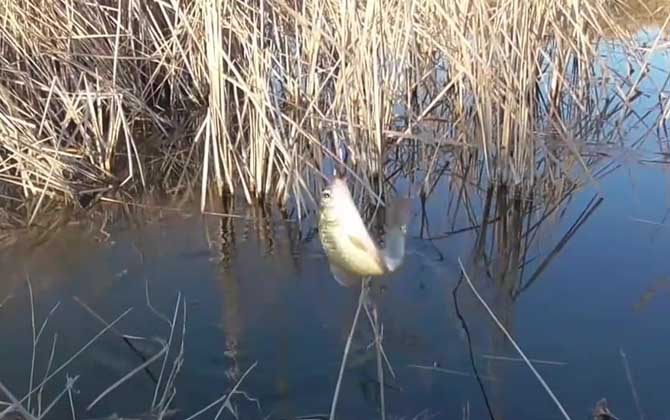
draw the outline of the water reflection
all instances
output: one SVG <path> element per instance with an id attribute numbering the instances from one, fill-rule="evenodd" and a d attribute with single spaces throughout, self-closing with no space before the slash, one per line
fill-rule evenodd
<path id="1" fill-rule="evenodd" d="M 185 363 L 174 404 L 191 414 L 228 390 L 255 361 L 260 364 L 245 381 L 244 391 L 261 401 L 263 412 L 243 397 L 236 402 L 245 418 L 285 418 L 327 411 L 356 303 L 356 290 L 342 288 L 332 280 L 311 220 L 286 221 L 278 210 L 245 207 L 234 201 L 222 201 L 206 216 L 165 211 L 141 223 L 105 223 L 111 240 L 101 242 L 83 234 L 86 226 L 69 226 L 37 248 L 13 248 L 2 255 L 4 267 L 16 266 L 1 286 L 0 303 L 7 294 L 21 289 L 26 275 L 18 266 L 28 266 L 40 304 L 61 300 L 64 321 L 53 324 L 74 343 L 86 340 L 99 323 L 71 301 L 76 295 L 107 319 L 131 305 L 138 314 L 119 330 L 149 337 L 165 327 L 145 310 L 145 287 L 148 282 L 154 305 L 166 312 L 174 305 L 175 293 L 180 290 L 187 301 L 188 325 Z M 472 418 L 487 418 L 486 404 L 474 371 L 475 365 L 495 419 L 556 412 L 524 365 L 498 357 L 517 357 L 507 340 L 463 283 L 452 295 L 461 274 L 456 260 L 461 259 L 472 281 L 507 330 L 518 339 L 531 357 L 571 363 L 565 365 L 543 365 L 540 372 L 552 374 L 550 382 L 572 413 L 585 405 L 565 391 L 586 363 L 601 363 L 583 354 L 578 345 L 594 332 L 556 322 L 556 307 L 547 303 L 570 294 L 574 309 L 585 320 L 594 312 L 586 298 L 574 297 L 570 289 L 598 280 L 583 274 L 575 253 L 590 252 L 595 248 L 581 232 L 614 221 L 621 213 L 601 214 L 608 200 L 570 186 L 556 192 L 551 199 L 530 197 L 501 186 L 486 189 L 447 168 L 442 178 L 427 185 L 415 201 L 406 262 L 401 271 L 374 284 L 372 295 L 378 305 L 384 330 L 384 347 L 397 376 L 384 375 L 388 413 L 411 418 L 424 410 L 451 418 L 460 416 L 467 406 Z M 354 418 L 377 418 L 379 397 L 372 332 L 364 321 L 354 339 L 339 411 Z M 91 379 L 81 397 L 83 405 L 142 361 L 117 337 L 112 337 L 80 361 L 82 371 L 105 370 L 98 380 Z M 135 387 L 120 390 L 96 413 L 107 416 L 113 403 L 125 398 L 141 408 L 160 371 L 153 365 Z M 25 301 L 14 296 L 0 307 L 0 328 L 19 337 L 26 325 Z M 5 360 L 21 361 L 25 352 L 14 343 L 0 350 Z M 0 367 L 0 377 L 19 385 L 26 372 Z M 568 348 L 543 335 L 544 323 L 558 329 Z M 603 396 L 578 388 L 590 407 Z M 607 305 L 596 312 L 616 318 L 624 315 Z M 398 190 L 406 191 L 416 183 L 397 178 Z M 561 283 L 556 277 L 578 276 L 581 283 Z M 88 325 L 88 334 L 74 331 L 75 325 Z M 140 348 L 146 358 L 156 349 Z M 642 235 L 626 224 L 629 235 Z M 639 307 L 655 305 L 649 297 Z M 614 383 L 623 379 L 612 375 L 606 377 Z M 663 281 L 652 290 L 665 291 Z M 666 239 L 659 235 L 656 247 Z M 608 347 L 590 348 L 595 353 Z"/>
<path id="2" fill-rule="evenodd" d="M 552 201 L 536 203 L 520 194 L 503 186 L 490 187 L 484 194 L 469 194 L 465 185 L 461 183 L 459 196 L 463 203 L 457 203 L 452 214 L 451 235 L 472 233 L 470 252 L 464 252 L 464 266 L 476 289 L 481 292 L 503 326 L 511 335 L 515 335 L 514 319 L 518 318 L 514 310 L 516 300 L 533 284 L 558 256 L 574 235 L 594 213 L 603 201 L 602 197 L 593 197 L 570 225 L 559 223 L 566 212 L 573 190 L 568 191 L 562 196 L 558 196 Z M 484 401 L 491 417 L 499 419 L 505 417 L 505 395 L 507 366 L 494 356 L 518 357 L 500 328 L 488 318 L 471 291 L 460 280 L 452 296 L 447 294 L 447 303 L 453 303 L 465 332 L 472 370 L 477 377 Z M 555 229 L 559 226 L 568 226 L 567 230 L 554 246 L 542 241 L 543 231 Z M 454 222 L 462 210 L 471 225 L 464 229 L 454 229 Z M 486 384 L 480 379 L 483 374 L 496 379 Z M 474 197 L 482 197 L 482 202 L 473 203 Z M 494 358 L 481 358 L 489 353 Z M 470 331 L 478 331 L 476 336 Z M 482 209 L 475 213 L 474 208 Z M 422 230 L 422 235 L 428 234 Z"/>

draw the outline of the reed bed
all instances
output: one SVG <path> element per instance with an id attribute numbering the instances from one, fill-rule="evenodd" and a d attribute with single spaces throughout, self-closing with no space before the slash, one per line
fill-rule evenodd
<path id="1" fill-rule="evenodd" d="M 259 1 L 225 0 L 152 1 L 5 0 L 0 15 L 0 196 L 7 207 L 20 209 L 31 222 L 49 201 L 88 207 L 102 198 L 159 190 L 169 194 L 197 190 L 204 210 L 208 193 L 242 195 L 247 202 L 270 201 L 304 207 L 313 203 L 313 194 L 336 165 L 378 191 L 396 152 L 410 157 L 430 176 L 439 160 L 464 153 L 479 164 L 487 181 L 543 191 L 580 171 L 589 170 L 582 155 L 585 141 L 599 132 L 609 136 L 605 121 L 631 114 L 619 111 L 635 99 L 637 71 L 644 66 L 631 38 L 614 14 L 627 16 L 626 6 L 614 0 L 540 0 L 531 3 L 519 0 L 395 1 L 275 0 Z M 619 38 L 636 70 L 620 77 L 610 71 L 595 47 L 605 35 Z"/>

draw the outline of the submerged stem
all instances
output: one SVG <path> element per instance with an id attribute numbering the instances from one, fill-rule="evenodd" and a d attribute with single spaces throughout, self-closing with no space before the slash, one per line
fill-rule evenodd
<path id="1" fill-rule="evenodd" d="M 344 350 L 341 364 L 335 389 L 330 411 L 329 420 L 334 420 L 343 376 L 351 345 L 361 309 L 364 303 L 367 291 L 366 285 L 369 278 L 364 278 L 361 285 L 361 290 L 356 311 Z"/>

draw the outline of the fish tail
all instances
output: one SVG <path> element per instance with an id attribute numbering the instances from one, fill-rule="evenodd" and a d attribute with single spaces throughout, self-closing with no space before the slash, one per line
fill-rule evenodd
<path id="1" fill-rule="evenodd" d="M 385 238 L 385 246 L 382 252 L 384 261 L 389 271 L 393 272 L 402 264 L 405 254 L 405 230 L 400 227 L 395 227 L 387 230 Z"/>
<path id="2" fill-rule="evenodd" d="M 396 198 L 388 204 L 386 211 L 386 225 L 385 246 L 382 252 L 384 261 L 389 271 L 395 271 L 402 263 L 404 259 L 405 253 L 406 227 L 409 222 L 410 214 L 410 199 Z"/>
<path id="3" fill-rule="evenodd" d="M 386 226 L 391 229 L 395 227 L 405 227 L 409 223 L 410 215 L 410 200 L 406 198 L 396 198 L 390 201 L 386 209 Z"/>

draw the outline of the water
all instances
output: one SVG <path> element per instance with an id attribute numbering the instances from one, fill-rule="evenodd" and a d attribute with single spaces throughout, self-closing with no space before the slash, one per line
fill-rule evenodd
<path id="1" fill-rule="evenodd" d="M 390 415 L 410 418 L 424 411 L 440 418 L 461 418 L 464 405 L 471 409 L 471 418 L 485 418 L 488 413 L 468 356 L 471 345 L 495 418 L 560 418 L 559 412 L 523 362 L 491 359 L 487 356 L 519 357 L 463 282 L 457 294 L 459 308 L 470 334 L 470 345 L 457 314 L 452 292 L 459 278 L 458 257 L 462 260 L 476 287 L 529 357 L 558 363 L 535 365 L 574 418 L 583 418 L 600 398 L 606 397 L 619 418 L 638 417 L 622 355 L 624 351 L 645 418 L 662 418 L 670 362 L 666 356 L 670 346 L 668 250 L 670 246 L 670 226 L 661 225 L 669 210 L 668 166 L 656 164 L 630 164 L 606 177 L 599 186 L 586 188 L 541 224 L 528 253 L 522 278 L 511 269 L 504 279 L 502 267 L 519 247 L 486 237 L 484 254 L 473 250 L 483 231 L 471 230 L 431 241 L 420 238 L 420 223 L 412 224 L 407 262 L 399 272 L 377 284 L 373 291 L 384 327 L 384 346 L 397 375 L 395 379 L 387 373 L 386 401 Z M 37 370 L 42 378 L 55 332 L 58 336 L 53 366 L 59 366 L 105 326 L 77 302 L 80 301 L 109 322 L 128 308 L 133 309 L 116 327 L 120 333 L 143 337 L 168 336 L 169 327 L 146 306 L 146 289 L 155 308 L 171 318 L 178 292 L 186 302 L 185 362 L 177 383 L 175 402 L 182 419 L 224 394 L 254 362 L 258 362 L 240 387 L 262 407 L 239 395 L 233 397 L 244 418 L 285 418 L 328 411 L 344 346 L 356 305 L 358 290 L 341 288 L 331 277 L 317 237 L 297 236 L 297 225 L 270 218 L 258 224 L 255 217 L 233 219 L 166 213 L 165 218 L 134 229 L 122 223 L 111 226 L 107 242 L 72 226 L 31 252 L 17 245 L 4 251 L 2 264 L 5 268 L 0 296 L 12 295 L 0 310 L 2 336 L 0 376 L 19 396 L 27 391 L 32 346 L 29 298 L 25 283 L 27 276 L 33 286 L 38 326 L 57 302 L 61 303 L 50 318 L 37 350 Z M 106 333 L 52 381 L 44 400 L 50 400 L 65 383 L 64 374 L 80 375 L 74 406 L 84 409 L 98 394 L 143 362 L 135 351 L 116 334 Z M 368 322 L 362 317 L 344 380 L 339 412 L 352 419 L 377 417 L 376 361 Z M 115 412 L 127 416 L 148 410 L 155 385 L 150 374 L 141 371 L 85 414 L 98 418 Z M 454 210 L 455 191 L 445 183 L 426 205 L 432 236 L 469 225 L 464 212 Z M 604 199 L 529 287 L 523 288 L 596 194 Z M 159 345 L 132 341 L 146 355 L 156 354 Z M 66 400 L 54 409 L 54 418 L 64 418 L 70 411 Z M 489 226 L 486 235 L 502 235 L 502 220 Z M 507 235 L 515 232 L 511 209 L 505 219 Z M 460 371 L 469 376 L 419 368 L 415 365 Z M 420 219 L 421 203 L 415 203 L 414 222 Z M 154 363 L 149 369 L 157 378 L 161 363 Z M 482 257 L 488 259 L 489 275 L 482 268 Z M 483 209 L 484 194 L 472 206 Z M 204 418 L 213 418 L 217 408 Z"/>
<path id="2" fill-rule="evenodd" d="M 424 206 L 415 201 L 406 262 L 400 271 L 374 284 L 372 292 L 383 324 L 383 345 L 397 376 L 384 375 L 388 418 L 465 418 L 489 418 L 487 402 L 496 419 L 561 419 L 561 414 L 527 366 L 515 359 L 519 356 L 461 278 L 459 258 L 480 294 L 512 335 L 543 376 L 573 419 L 588 417 L 598 399 L 607 398 L 611 410 L 620 418 L 667 418 L 665 401 L 670 370 L 670 265 L 670 185 L 668 164 L 649 163 L 668 140 L 655 133 L 635 153 L 614 146 L 620 168 L 572 195 L 544 217 L 552 202 L 527 215 L 526 204 L 492 193 L 487 228 L 481 226 L 487 206 L 487 192 L 467 186 L 467 201 L 459 200 L 459 180 L 446 175 Z M 71 398 L 79 418 L 140 415 L 150 408 L 161 366 L 159 361 L 138 372 L 88 410 L 87 406 L 102 392 L 161 349 L 156 337 L 168 339 L 177 301 L 186 302 L 179 309 L 167 366 L 169 372 L 180 346 L 184 324 L 184 363 L 178 375 L 173 405 L 185 419 L 229 391 L 252 365 L 232 402 L 243 419 L 286 419 L 329 411 L 343 350 L 357 304 L 358 290 L 342 288 L 331 277 L 310 217 L 299 225 L 237 205 L 234 218 L 151 210 L 151 223 L 109 223 L 102 229 L 88 229 L 85 223 L 64 228 L 36 248 L 27 236 L 1 252 L 3 279 L 0 283 L 0 381 L 21 397 L 29 388 L 32 344 L 31 311 L 27 279 L 33 290 L 37 329 L 48 318 L 37 348 L 34 384 L 43 380 L 56 334 L 51 371 L 59 367 L 106 326 L 128 308 L 130 312 L 55 376 L 43 393 L 44 407 L 65 387 L 66 377 L 79 375 Z M 376 361 L 369 322 L 363 316 L 354 339 L 338 407 L 342 419 L 379 419 Z M 49 418 L 71 418 L 68 395 L 51 410 Z M 627 127 L 631 142 L 648 132 L 640 124 Z M 663 79 L 650 77 L 646 89 L 658 88 Z M 668 67 L 666 56 L 653 63 L 656 70 Z M 215 418 L 219 405 L 198 418 Z M 642 99 L 640 106 L 653 106 L 654 98 Z M 473 372 L 476 365 L 485 395 Z M 144 338 L 123 340 L 121 334 Z"/>

